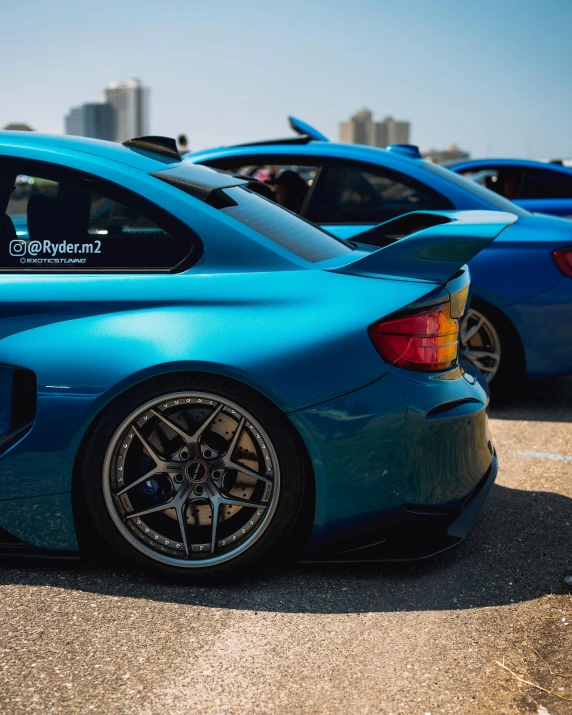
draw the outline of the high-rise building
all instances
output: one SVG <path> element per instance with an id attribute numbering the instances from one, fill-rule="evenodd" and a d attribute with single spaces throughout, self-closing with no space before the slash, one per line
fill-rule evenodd
<path id="1" fill-rule="evenodd" d="M 372 112 L 366 109 L 361 109 L 349 121 L 340 123 L 340 142 L 353 143 L 384 147 L 390 144 L 409 143 L 410 129 L 410 123 L 405 121 L 397 121 L 388 115 L 381 121 L 374 121 Z"/>
<path id="2" fill-rule="evenodd" d="M 373 125 L 373 117 L 372 112 L 366 109 L 362 109 L 355 114 L 349 122 L 344 122 L 340 123 L 340 141 L 348 143 L 371 144 L 371 137 Z"/>
<path id="3" fill-rule="evenodd" d="M 126 82 L 114 82 L 108 87 L 103 90 L 103 100 L 114 108 L 114 141 L 122 142 L 128 139 L 149 134 L 149 88 L 144 87 L 139 80 L 134 79 Z"/>
<path id="4" fill-rule="evenodd" d="M 85 125 L 84 118 L 83 106 L 79 106 L 70 109 L 64 120 L 65 126 L 65 132 L 67 135 L 84 136 L 84 129 Z"/>
<path id="5" fill-rule="evenodd" d="M 66 134 L 107 140 L 113 141 L 115 136 L 114 108 L 108 103 L 86 103 L 80 106 L 71 109 L 65 119 L 65 130 Z"/>

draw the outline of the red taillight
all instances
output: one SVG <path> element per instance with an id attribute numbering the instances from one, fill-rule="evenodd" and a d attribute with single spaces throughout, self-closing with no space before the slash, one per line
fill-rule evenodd
<path id="1" fill-rule="evenodd" d="M 450 302 L 413 312 L 405 313 L 399 316 L 379 321 L 369 327 L 368 333 L 376 349 L 387 363 L 410 370 L 430 372 L 445 370 L 455 365 L 458 359 L 459 322 L 451 317 Z"/>
<path id="2" fill-rule="evenodd" d="M 562 273 L 568 277 L 572 277 L 572 247 L 568 248 L 557 250 L 552 251 L 552 257 L 557 266 Z"/>

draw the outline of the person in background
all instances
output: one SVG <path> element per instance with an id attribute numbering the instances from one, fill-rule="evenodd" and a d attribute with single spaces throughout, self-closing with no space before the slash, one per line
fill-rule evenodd
<path id="1" fill-rule="evenodd" d="M 190 152 L 187 138 L 185 134 L 179 134 L 177 141 L 178 148 L 180 154 L 183 155 Z"/>
<path id="2" fill-rule="evenodd" d="M 273 189 L 275 193 L 277 203 L 295 213 L 300 213 L 304 203 L 308 190 L 308 185 L 298 173 L 292 170 L 285 170 L 280 173 L 277 178 L 268 182 Z"/>

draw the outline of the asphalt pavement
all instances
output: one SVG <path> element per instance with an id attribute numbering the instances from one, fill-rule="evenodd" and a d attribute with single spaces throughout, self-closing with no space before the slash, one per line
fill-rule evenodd
<path id="1" fill-rule="evenodd" d="M 527 398 L 492 408 L 492 428 L 500 459 L 499 477 L 468 540 L 454 550 L 422 563 L 394 566 L 296 566 L 230 587 L 200 588 L 166 586 L 120 568 L 7 560 L 0 562 L 0 713 L 108 713 L 112 714 L 207 713 L 340 714 L 533 713 L 555 715 L 572 713 L 572 378 L 531 383 Z"/>

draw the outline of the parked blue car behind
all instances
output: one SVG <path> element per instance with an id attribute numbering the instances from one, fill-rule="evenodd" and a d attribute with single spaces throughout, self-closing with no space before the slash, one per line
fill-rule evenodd
<path id="1" fill-rule="evenodd" d="M 455 172 L 478 183 L 531 212 L 537 212 L 572 219 L 572 169 L 558 164 L 519 159 L 476 159 L 445 162 L 445 166 Z"/>
<path id="2" fill-rule="evenodd" d="M 208 150 L 189 155 L 188 161 L 262 178 L 268 182 L 279 202 L 338 236 L 376 245 L 376 231 L 367 231 L 375 225 L 413 211 L 485 209 L 515 213 L 520 219 L 486 249 L 471 260 L 472 294 L 471 308 L 464 319 L 461 336 L 464 353 L 496 388 L 511 388 L 519 384 L 524 376 L 535 377 L 571 373 L 572 366 L 572 223 L 563 219 L 532 214 L 499 195 L 444 168 L 421 159 L 415 147 L 398 146 L 385 149 L 329 142 L 322 135 L 296 120 L 290 121 L 300 135 L 289 139 Z M 398 224 L 396 234 L 403 228 Z"/>
<path id="3" fill-rule="evenodd" d="M 75 138 L 0 131 L 0 552 L 76 555 L 80 545 L 165 576 L 193 581 L 204 576 L 230 577 L 279 557 L 346 560 L 420 558 L 450 547 L 464 538 L 496 476 L 497 463 L 487 424 L 488 389 L 472 365 L 459 360 L 458 333 L 470 286 L 465 263 L 519 218 L 495 211 L 414 213 L 409 235 L 396 242 L 389 231 L 379 251 L 341 241 L 256 194 L 260 185 L 181 161 L 174 142 L 152 136 L 120 145 Z"/>

